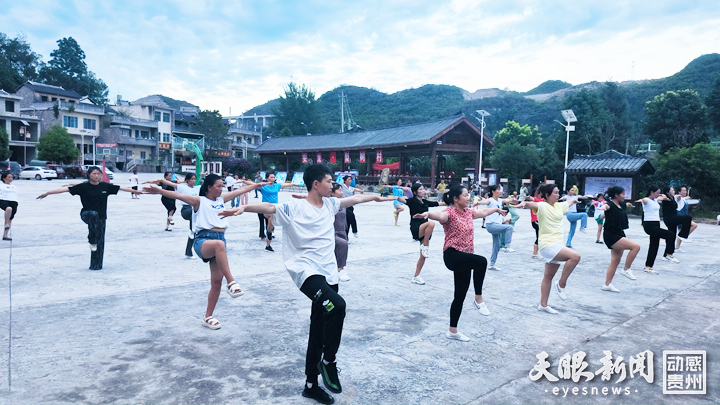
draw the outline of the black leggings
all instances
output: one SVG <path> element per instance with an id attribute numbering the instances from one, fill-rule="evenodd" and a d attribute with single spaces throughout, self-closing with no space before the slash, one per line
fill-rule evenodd
<path id="1" fill-rule="evenodd" d="M 537 245 L 538 245 L 539 231 L 539 227 L 538 222 L 531 222 L 532 226 L 533 227 L 535 231 L 536 237 L 534 244 Z"/>
<path id="2" fill-rule="evenodd" d="M 664 256 L 673 255 L 675 242 L 675 227 L 672 231 L 661 228 L 659 221 L 643 221 L 642 225 L 644 230 L 650 237 L 650 243 L 647 258 L 645 263 L 646 267 L 653 267 L 658 251 L 660 239 L 665 239 L 666 246 L 665 249 Z"/>
<path id="3" fill-rule="evenodd" d="M 183 205 L 181 209 L 181 216 L 185 219 L 189 221 L 189 227 L 191 232 L 193 232 L 192 215 L 193 210 L 192 206 L 188 205 Z M 193 256 L 193 250 L 194 238 L 188 237 L 185 254 L 187 256 Z"/>
<path id="4" fill-rule="evenodd" d="M 475 295 L 482 295 L 482 287 L 487 266 L 487 258 L 478 255 L 460 252 L 453 248 L 448 248 L 444 253 L 443 257 L 446 267 L 454 272 L 454 286 L 455 284 L 454 298 L 450 310 L 450 327 L 457 327 L 458 321 L 461 314 L 464 300 L 470 284 L 471 276 L 472 276 L 474 285 Z"/>
<path id="5" fill-rule="evenodd" d="M 690 231 L 692 219 L 692 216 L 686 215 L 678 215 L 674 221 L 665 221 L 666 226 L 671 230 L 675 231 L 678 227 L 680 230 L 678 236 L 682 238 L 688 238 Z"/>
<path id="6" fill-rule="evenodd" d="M 106 228 L 106 219 L 101 219 L 97 211 L 81 211 L 81 220 L 88 225 L 88 242 L 91 244 L 96 245 L 96 250 L 91 252 L 90 270 L 101 270 L 103 265 L 105 232 Z"/>
<path id="7" fill-rule="evenodd" d="M 308 381 L 319 376 L 318 365 L 322 359 L 331 362 L 335 361 L 337 352 L 339 348 L 346 311 L 346 302 L 338 293 L 338 285 L 329 285 L 324 276 L 315 275 L 307 278 L 300 288 L 301 292 L 312 300 L 308 346 L 306 356 L 306 374 Z"/>
<path id="8" fill-rule="evenodd" d="M 346 210 L 346 232 L 349 236 L 349 231 L 352 229 L 353 234 L 358 232 L 356 219 L 354 213 L 354 207 L 349 206 Z"/>
<path id="9" fill-rule="evenodd" d="M 264 238 L 266 237 L 265 232 L 266 227 L 268 223 L 268 219 L 262 214 L 258 213 L 259 223 L 259 236 L 260 238 Z M 272 233 L 268 231 L 268 238 L 272 239 L 271 238 Z"/>

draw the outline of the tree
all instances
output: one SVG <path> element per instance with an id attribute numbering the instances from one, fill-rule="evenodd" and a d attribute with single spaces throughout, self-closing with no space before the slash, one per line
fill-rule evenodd
<path id="1" fill-rule="evenodd" d="M 694 146 L 697 142 L 703 142 L 707 140 L 707 128 L 708 124 L 707 113 L 707 107 L 703 104 L 698 92 L 688 89 L 679 91 L 669 91 L 659 95 L 646 103 L 645 110 L 647 115 L 646 132 L 654 141 L 661 144 L 661 150 L 666 151 L 673 147 L 685 148 Z"/>
<path id="2" fill-rule="evenodd" d="M 517 143 L 522 146 L 533 145 L 537 146 L 541 143 L 542 135 L 536 125 L 533 129 L 527 124 L 522 126 L 514 121 L 507 121 L 504 128 L 497 132 L 493 139 L 496 145 L 507 143 Z"/>
<path id="3" fill-rule="evenodd" d="M 509 185 L 513 185 L 515 190 L 519 190 L 521 180 L 529 175 L 540 163 L 540 154 L 535 146 L 523 146 L 516 142 L 508 142 L 495 147 L 492 155 L 489 160 L 492 167 L 498 169 L 501 176 L 507 176 Z"/>
<path id="4" fill-rule="evenodd" d="M 87 69 L 85 61 L 85 54 L 78 43 L 71 37 L 58 40 L 58 48 L 50 54 L 52 58 L 40 71 L 40 78 L 44 83 L 52 85 L 61 86 L 66 89 L 75 91 L 82 96 L 88 96 L 95 104 L 105 105 L 108 101 L 108 89 L 106 84 L 100 79 L 96 78 L 95 74 Z"/>
<path id="5" fill-rule="evenodd" d="M 283 137 L 282 129 L 286 127 L 290 129 L 291 133 L 295 135 L 304 135 L 307 133 L 312 132 L 314 127 L 321 127 L 315 95 L 310 89 L 303 84 L 299 87 L 291 81 L 284 90 L 284 96 L 279 97 L 279 106 L 273 109 L 274 118 L 273 127 L 273 131 Z"/>
<path id="6" fill-rule="evenodd" d="M 710 123 L 714 128 L 716 132 L 720 133 L 720 76 L 719 74 L 714 83 L 711 91 L 705 99 L 705 103 L 708 108 L 708 114 Z"/>
<path id="7" fill-rule="evenodd" d="M 570 137 L 570 157 L 577 153 L 588 155 L 604 152 L 609 148 L 613 140 L 613 133 L 609 134 L 611 139 L 605 138 L 608 134 L 606 128 L 613 119 L 613 115 L 605 108 L 604 101 L 597 92 L 589 91 L 585 89 L 568 97 L 563 104 L 564 109 L 572 109 L 578 120 L 578 121 L 572 124 L 576 128 Z"/>
<path id="8" fill-rule="evenodd" d="M 656 164 L 657 171 L 652 180 L 659 184 L 668 184 L 672 182 L 692 187 L 693 197 L 703 199 L 703 205 L 706 209 L 710 206 L 718 207 L 717 197 L 720 193 L 720 152 L 708 144 L 700 143 L 690 148 L 673 149 L 658 157 Z"/>
<path id="9" fill-rule="evenodd" d="M 212 111 L 206 110 L 202 110 L 195 119 L 193 130 L 197 132 L 205 135 L 205 150 L 219 150 L 223 149 L 223 142 L 227 141 L 228 133 L 228 129 L 223 123 L 221 114 L 216 110 Z"/>
<path id="10" fill-rule="evenodd" d="M 41 55 L 32 52 L 30 46 L 22 35 L 10 40 L 4 33 L 0 33 L 0 88 L 10 92 L 14 91 L 28 80 L 35 80 L 38 74 L 37 69 L 42 66 Z"/>
<path id="11" fill-rule="evenodd" d="M 50 128 L 45 134 L 41 136 L 37 145 L 38 155 L 38 159 L 56 162 L 60 162 L 68 164 L 78 160 L 80 153 L 72 138 L 65 128 L 57 125 Z"/>
<path id="12" fill-rule="evenodd" d="M 4 128 L 0 127 L 0 162 L 9 159 L 12 153 L 9 149 L 9 136 Z"/>

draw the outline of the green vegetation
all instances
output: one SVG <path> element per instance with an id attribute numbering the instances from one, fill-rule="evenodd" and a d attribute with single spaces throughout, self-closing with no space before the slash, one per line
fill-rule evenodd
<path id="1" fill-rule="evenodd" d="M 41 136 L 37 146 L 39 160 L 43 160 L 55 162 L 61 162 L 67 164 L 77 161 L 80 153 L 72 138 L 65 128 L 57 125 L 50 128 L 46 133 Z"/>
<path id="2" fill-rule="evenodd" d="M 537 87 L 523 94 L 526 95 L 532 95 L 553 93 L 553 92 L 567 88 L 572 87 L 572 84 L 559 80 L 549 80 L 544 82 Z"/>
<path id="3" fill-rule="evenodd" d="M 9 136 L 4 128 L 0 128 L 0 162 L 9 159 L 12 153 L 9 149 Z"/>
<path id="4" fill-rule="evenodd" d="M 707 131 L 708 127 L 707 108 L 696 91 L 687 89 L 675 92 L 671 91 L 658 95 L 646 104 L 646 112 L 647 116 L 646 131 L 652 140 L 661 144 L 662 150 L 665 151 L 673 147 L 685 148 L 708 140 Z"/>

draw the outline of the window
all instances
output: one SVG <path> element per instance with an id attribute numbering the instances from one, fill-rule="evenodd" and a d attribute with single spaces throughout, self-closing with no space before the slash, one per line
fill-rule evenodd
<path id="1" fill-rule="evenodd" d="M 156 111 L 154 114 L 154 120 L 157 121 L 161 121 L 161 112 Z"/>
<path id="2" fill-rule="evenodd" d="M 52 97 L 51 100 L 52 101 L 57 101 L 57 98 L 56 97 Z"/>
<path id="3" fill-rule="evenodd" d="M 41 100 L 42 102 L 46 102 L 48 101 L 48 97 L 46 96 L 41 96 Z"/>
<path id="4" fill-rule="evenodd" d="M 121 130 L 121 134 L 122 136 L 126 136 L 130 137 L 131 135 L 131 130 L 126 128 L 122 128 Z"/>
<path id="5" fill-rule="evenodd" d="M 140 153 L 141 159 L 146 159 L 146 153 L 145 151 L 141 151 Z"/>
<path id="6" fill-rule="evenodd" d="M 139 138 L 140 134 L 139 130 L 135 130 L 135 138 Z"/>
<path id="7" fill-rule="evenodd" d="M 73 128 L 78 128 L 78 118 L 76 117 L 67 116 L 63 116 L 63 123 L 64 127 Z"/>
<path id="8" fill-rule="evenodd" d="M 168 133 L 163 133 L 162 136 L 162 142 L 166 143 L 170 143 L 170 134 Z"/>
<path id="9" fill-rule="evenodd" d="M 5 103 L 5 111 L 8 112 L 14 112 L 15 110 L 15 105 L 14 101 L 8 100 L 6 100 Z"/>
<path id="10" fill-rule="evenodd" d="M 83 121 L 83 128 L 86 129 L 95 130 L 96 128 L 96 121 L 97 120 L 84 118 Z"/>
<path id="11" fill-rule="evenodd" d="M 144 139 L 149 139 L 149 131 L 140 131 L 141 138 Z"/>
<path id="12" fill-rule="evenodd" d="M 169 124 L 170 120 L 170 114 L 168 113 L 162 113 L 163 118 L 163 122 L 168 122 Z"/>

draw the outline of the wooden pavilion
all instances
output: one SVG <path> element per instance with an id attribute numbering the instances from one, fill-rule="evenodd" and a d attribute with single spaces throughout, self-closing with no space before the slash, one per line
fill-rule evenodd
<path id="1" fill-rule="evenodd" d="M 626 198 L 630 200 L 640 196 L 641 192 L 640 187 L 642 177 L 654 173 L 655 169 L 647 159 L 640 157 L 633 157 L 614 150 L 610 150 L 597 155 L 577 155 L 568 165 L 566 170 L 567 174 L 573 174 L 579 176 L 579 182 L 578 186 L 583 194 L 596 194 L 601 193 L 611 186 L 619 185 L 632 192 L 626 192 Z"/>

